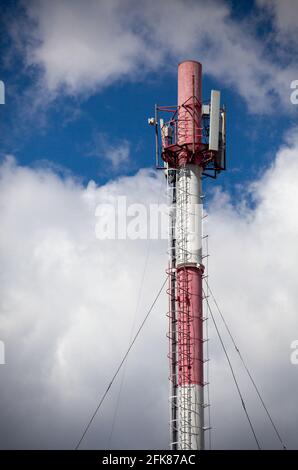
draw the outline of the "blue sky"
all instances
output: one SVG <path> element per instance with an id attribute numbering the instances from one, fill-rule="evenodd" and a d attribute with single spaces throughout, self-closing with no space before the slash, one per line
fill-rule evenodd
<path id="1" fill-rule="evenodd" d="M 13 18 L 13 24 L 20 26 L 29 21 L 26 17 L 26 9 L 17 2 L 1 2 L 5 7 L 2 22 L 2 33 L 1 54 L 4 59 L 1 73 L 6 85 L 6 106 L 0 109 L 2 139 L 0 149 L 2 157 L 6 154 L 13 154 L 21 165 L 39 165 L 47 162 L 71 172 L 85 183 L 92 179 L 101 184 L 120 175 L 131 175 L 141 168 L 154 166 L 154 138 L 152 130 L 147 124 L 147 118 L 153 114 L 154 104 L 176 104 L 177 86 L 175 57 L 171 57 L 166 67 L 162 63 L 154 69 L 134 80 L 129 77 L 112 78 L 111 84 L 98 85 L 81 93 L 79 83 L 74 93 L 68 93 L 61 87 L 53 98 L 47 99 L 47 88 L 40 84 L 44 73 L 42 63 L 29 66 L 25 48 L 28 37 L 21 35 L 22 46 L 16 43 L 16 37 L 9 19 Z M 205 72 L 204 55 L 208 57 L 208 47 L 199 55 L 191 54 L 191 58 L 202 61 L 204 74 L 203 93 L 204 99 L 208 99 L 212 88 L 220 89 L 228 111 L 228 151 L 227 155 L 228 171 L 220 177 L 219 183 L 232 194 L 239 185 L 255 179 L 271 163 L 286 131 L 291 128 L 297 117 L 297 110 L 290 103 L 290 83 L 285 83 L 285 94 L 288 87 L 288 105 L 276 100 L 272 112 L 265 104 L 261 111 L 257 109 L 258 99 L 246 101 L 245 90 L 239 93 L 233 85 L 227 85 L 219 75 L 215 77 Z M 252 24 L 257 10 L 253 2 L 228 2 L 233 24 L 245 20 L 249 25 L 251 35 L 254 26 L 255 41 L 261 41 L 264 36 L 273 34 L 272 23 L 266 15 L 261 16 L 256 26 Z M 115 167 L 103 156 L 108 150 L 105 143 L 119 148 L 125 140 L 129 153 L 129 158 Z M 32 104 L 35 100 L 35 86 L 43 87 L 37 92 L 43 95 L 37 105 Z M 98 134 L 104 135 L 104 142 L 98 143 Z M 207 181 L 209 185 L 219 184 Z M 97 51 L 100 55 L 100 43 Z M 269 54 L 265 48 L 264 55 Z"/>

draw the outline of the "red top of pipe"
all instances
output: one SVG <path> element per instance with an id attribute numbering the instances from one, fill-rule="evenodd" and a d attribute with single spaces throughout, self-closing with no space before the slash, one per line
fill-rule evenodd
<path id="1" fill-rule="evenodd" d="M 178 68 L 178 106 L 180 106 L 188 100 L 194 95 L 199 102 L 203 101 L 202 100 L 202 66 L 199 62 L 191 60 L 187 60 L 179 63 Z"/>
<path id="2" fill-rule="evenodd" d="M 178 136 L 177 140 L 179 145 L 183 145 L 185 144 L 195 152 L 197 145 L 201 143 L 202 136 L 201 121 L 202 86 L 202 66 L 199 62 L 192 60 L 182 61 L 178 66 Z M 187 152 L 183 149 L 178 157 L 179 165 L 183 166 L 188 160 Z"/>

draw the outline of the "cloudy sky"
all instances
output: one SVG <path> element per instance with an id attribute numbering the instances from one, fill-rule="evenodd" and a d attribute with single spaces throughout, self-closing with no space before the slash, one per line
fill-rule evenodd
<path id="1" fill-rule="evenodd" d="M 298 365 L 291 364 L 291 342 L 298 339 L 298 122 L 298 105 L 291 103 L 291 83 L 298 78 L 298 2 L 294 0 L 203 0 L 168 0 L 148 2 L 144 0 L 1 0 L 0 38 L 1 58 L 0 78 L 6 85 L 6 104 L 0 107 L 0 255 L 1 271 L 0 294 L 0 339 L 5 343 L 6 365 L 0 365 L 0 448 L 74 448 L 88 420 L 136 330 L 165 278 L 166 240 L 99 240 L 95 237 L 97 204 L 115 201 L 118 196 L 126 196 L 131 203 L 153 204 L 164 201 L 165 183 L 163 176 L 154 170 L 154 137 L 147 123 L 155 104 L 175 104 L 177 62 L 191 57 L 203 64 L 205 100 L 213 88 L 220 89 L 228 111 L 228 170 L 215 181 L 205 181 L 207 221 L 204 228 L 209 235 L 209 262 L 210 284 L 288 448 L 298 449 Z M 167 298 L 163 292 L 125 366 L 83 442 L 82 448 L 168 448 Z M 210 380 L 212 448 L 255 448 L 254 443 L 214 328 L 210 325 Z M 281 448 L 226 336 L 226 342 L 262 448 Z"/>

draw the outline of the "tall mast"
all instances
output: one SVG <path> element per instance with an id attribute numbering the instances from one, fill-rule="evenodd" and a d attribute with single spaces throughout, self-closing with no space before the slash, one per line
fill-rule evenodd
<path id="1" fill-rule="evenodd" d="M 220 92 L 212 90 L 210 103 L 206 104 L 202 103 L 202 66 L 198 61 L 188 60 L 180 63 L 178 67 L 178 106 L 156 106 L 155 117 L 148 120 L 149 124 L 154 125 L 156 132 L 156 158 L 157 168 L 165 170 L 170 198 L 169 263 L 168 269 L 169 281 L 168 293 L 169 297 L 169 332 L 170 388 L 170 414 L 171 448 L 185 450 L 204 450 L 204 361 L 203 294 L 202 283 L 204 272 L 202 260 L 202 175 L 214 178 L 225 168 L 225 110 L 220 108 Z M 170 115 L 170 119 L 159 118 L 160 113 Z M 163 164 L 159 163 L 161 154 Z"/>
<path id="2" fill-rule="evenodd" d="M 178 449 L 204 449 L 204 429 L 203 332 L 202 286 L 202 277 L 204 270 L 202 263 L 202 208 L 201 179 L 202 169 L 199 164 L 190 158 L 189 151 L 194 155 L 202 140 L 201 111 L 202 101 L 201 96 L 202 68 L 200 63 L 193 61 L 186 61 L 179 64 L 178 71 L 178 108 L 177 143 L 181 148 L 177 156 L 177 175 L 176 190 L 177 194 L 176 211 L 176 236 L 177 318 L 178 340 L 177 350 L 178 360 L 178 404 Z"/>

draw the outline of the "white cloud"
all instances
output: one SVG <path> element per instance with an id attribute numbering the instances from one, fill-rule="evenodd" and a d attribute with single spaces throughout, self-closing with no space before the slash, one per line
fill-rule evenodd
<path id="1" fill-rule="evenodd" d="M 1 282 L 1 338 L 6 344 L 6 365 L 0 368 L 1 382 L 4 386 L 1 392 L 1 442 L 3 447 L 74 447 L 93 407 L 106 386 L 128 342 L 135 312 L 147 248 L 147 243 L 100 241 L 95 238 L 95 208 L 99 202 L 109 201 L 119 193 L 129 195 L 129 200 L 147 203 L 152 197 L 152 192 L 158 194 L 161 183 L 147 171 L 140 172 L 136 178 L 125 178 L 100 188 L 91 182 L 85 189 L 70 179 L 64 181 L 50 171 L 17 167 L 11 159 L 1 167 L 0 190 L 2 203 L 1 220 L 2 225 L 1 248 L 2 277 Z M 132 399 L 125 400 L 125 406 L 138 407 L 139 413 L 154 424 L 159 414 L 164 415 L 164 438 L 167 430 L 163 398 L 167 392 L 167 375 L 166 344 L 164 337 L 166 318 L 163 314 L 167 305 L 164 298 L 148 325 L 127 370 L 128 377 L 133 373 L 133 379 L 126 386 Z M 140 321 L 164 278 L 165 255 L 166 247 L 153 242 L 150 251 L 150 270 L 146 274 L 140 307 L 135 322 Z M 113 405 L 108 401 L 98 425 L 91 434 L 89 445 L 102 446 L 106 445 Z M 144 399 L 143 386 L 155 383 L 156 408 L 151 410 L 152 394 Z M 133 437 L 137 446 L 145 445 L 145 437 L 136 433 Z M 129 435 L 120 437 L 121 445 L 129 446 Z M 141 376 L 144 366 L 147 370 L 146 378 Z M 156 340 L 162 347 L 155 351 Z M 158 445 L 154 437 L 151 444 Z M 100 429 L 108 430 L 101 435 Z M 158 354 L 163 356 L 162 364 Z"/>
<path id="2" fill-rule="evenodd" d="M 100 132 L 95 134 L 92 145 L 93 146 L 92 150 L 88 154 L 88 155 L 106 159 L 108 161 L 112 164 L 112 168 L 116 170 L 121 165 L 128 162 L 130 158 L 130 142 L 126 139 L 114 139 L 110 137 L 103 133 Z"/>
<path id="3" fill-rule="evenodd" d="M 49 170 L 36 170 L 16 165 L 11 159 L 2 165 L 0 174 L 1 226 L 0 251 L 2 269 L 0 318 L 1 338 L 6 344 L 6 365 L 0 367 L 1 389 L 0 411 L 2 416 L 0 430 L 2 446 L 15 448 L 74 447 L 87 420 L 116 367 L 130 337 L 148 246 L 145 241 L 100 241 L 95 238 L 95 207 L 100 202 L 109 202 L 119 195 L 126 195 L 129 202 L 157 202 L 165 183 L 161 174 L 158 179 L 148 170 L 143 170 L 134 176 L 121 178 L 98 188 L 93 181 L 86 188 L 70 178 L 62 179 Z M 297 338 L 297 302 L 298 216 L 297 212 L 298 142 L 294 132 L 279 152 L 273 165 L 248 191 L 254 199 L 255 208 L 244 203 L 247 199 L 245 189 L 243 200 L 232 205 L 225 193 L 218 191 L 210 201 L 208 228 L 210 239 L 210 283 L 241 348 L 253 370 L 266 401 L 289 447 L 297 448 L 297 367 L 290 364 L 291 342 Z M 112 446 L 119 448 L 165 448 L 167 444 L 168 385 L 167 381 L 166 298 L 165 292 L 130 356 Z M 213 447 L 245 448 L 254 446 L 222 352 L 212 330 L 211 337 L 211 393 L 213 425 Z M 166 243 L 152 241 L 136 324 L 140 322 L 162 282 L 166 265 Z M 91 429 L 83 446 L 99 448 L 107 445 L 119 382 L 117 383 Z M 262 446 L 279 447 L 244 377 L 241 373 L 240 379 Z"/>
<path id="4" fill-rule="evenodd" d="M 47 86 L 51 90 L 65 84 L 70 92 L 75 91 L 83 92 L 85 88 L 91 88 L 99 84 L 105 84 L 128 73 L 134 67 L 138 56 L 142 51 L 142 44 L 139 43 L 138 36 L 125 26 L 125 13 L 121 1 L 117 0 L 99 2 L 92 0 L 88 2 L 88 8 L 80 0 L 68 1 L 59 1 L 53 0 L 52 2 L 38 1 L 26 3 L 30 17 L 37 22 L 36 39 L 40 41 L 29 53 L 28 62 L 34 64 L 41 64 L 45 69 L 45 75 Z"/>
<path id="5" fill-rule="evenodd" d="M 221 304 L 228 320 L 232 324 L 242 350 L 255 374 L 272 412 L 280 426 L 282 433 L 291 445 L 297 449 L 297 415 L 295 411 L 295 391 L 298 385 L 297 370 L 290 362 L 290 343 L 298 335 L 297 304 L 298 216 L 297 202 L 298 190 L 296 180 L 298 173 L 298 145 L 297 134 L 289 134 L 287 144 L 281 148 L 272 167 L 255 183 L 248 190 L 252 195 L 256 204 L 255 209 L 238 204 L 234 208 L 226 195 L 219 192 L 213 201 L 210 210 L 209 224 L 211 257 L 210 266 L 212 283 L 216 286 L 217 297 Z M 221 442 L 225 431 L 225 423 L 233 412 L 237 395 L 231 395 L 222 389 L 222 360 L 213 366 L 213 390 L 219 401 L 215 403 L 213 414 Z M 261 421 L 266 418 L 263 412 L 254 418 L 258 429 L 262 429 Z M 259 435 L 268 446 L 269 433 L 263 429 Z M 240 444 L 234 434 L 230 436 L 229 446 Z M 257 409 L 255 401 L 251 401 L 249 410 Z M 249 390 L 248 383 L 243 381 L 247 395 Z"/>
<path id="6" fill-rule="evenodd" d="M 106 158 L 110 160 L 112 163 L 113 167 L 118 167 L 120 163 L 127 162 L 129 158 L 130 147 L 129 142 L 125 141 L 115 147 L 112 146 L 108 147 L 106 154 Z"/>
<path id="7" fill-rule="evenodd" d="M 89 93 L 120 79 L 138 80 L 149 71 L 166 71 L 180 60 L 190 57 L 198 58 L 203 64 L 205 72 L 237 91 L 246 101 L 250 109 L 256 112 L 269 111 L 276 98 L 284 104 L 289 104 L 289 83 L 298 76 L 296 63 L 280 64 L 273 60 L 264 47 L 263 41 L 258 40 L 249 20 L 234 20 L 231 16 L 230 6 L 223 1 L 215 0 L 209 2 L 199 1 L 165 0 L 161 2 L 152 2 L 129 0 L 89 0 L 87 9 L 84 1 L 54 0 L 50 2 L 42 0 L 23 3 L 32 22 L 30 33 L 23 40 L 27 42 L 26 55 L 26 64 L 41 67 L 44 83 L 50 92 L 55 93 L 62 88 L 67 92 L 73 94 Z"/>
<path id="8" fill-rule="evenodd" d="M 296 43 L 297 42 L 298 16 L 298 4 L 296 0 L 285 0 L 281 1 L 275 0 L 257 0 L 257 3 L 262 7 L 266 8 L 273 15 L 274 19 L 275 26 L 278 31 L 283 37 L 283 39 L 290 39 L 293 34 Z"/>

